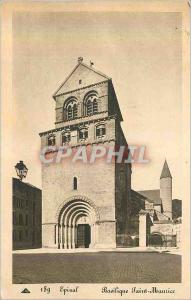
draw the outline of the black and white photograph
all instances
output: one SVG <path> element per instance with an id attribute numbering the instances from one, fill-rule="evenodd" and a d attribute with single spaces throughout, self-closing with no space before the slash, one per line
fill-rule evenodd
<path id="1" fill-rule="evenodd" d="M 82 2 L 27 1 L 3 3 L 4 15 L 1 20 L 7 31 L 2 70 L 8 70 L 4 80 L 8 87 L 2 89 L 4 93 L 2 121 L 2 170 L 6 169 L 2 184 L 2 213 L 3 235 L 7 233 L 2 251 L 9 266 L 3 275 L 4 299 L 11 297 L 42 299 L 50 298 L 99 299 L 127 298 L 132 299 L 189 299 L 190 239 L 189 123 L 188 54 L 188 18 L 189 6 L 186 1 L 151 1 L 128 1 L 121 2 L 113 1 Z"/>

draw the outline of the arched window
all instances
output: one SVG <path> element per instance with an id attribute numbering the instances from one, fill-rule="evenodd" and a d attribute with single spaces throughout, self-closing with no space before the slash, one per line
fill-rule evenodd
<path id="1" fill-rule="evenodd" d="M 93 114 L 97 113 L 98 111 L 98 106 L 97 99 L 94 99 L 93 102 Z"/>
<path id="2" fill-rule="evenodd" d="M 73 110 L 71 105 L 68 105 L 67 110 L 67 120 L 69 120 L 73 119 Z"/>
<path id="3" fill-rule="evenodd" d="M 84 128 L 80 128 L 79 133 L 79 140 L 81 140 L 82 141 L 87 139 L 88 137 L 88 130 L 85 126 Z"/>
<path id="4" fill-rule="evenodd" d="M 74 177 L 73 180 L 73 189 L 76 190 L 77 190 L 77 177 Z"/>
<path id="5" fill-rule="evenodd" d="M 88 116 L 98 113 L 98 95 L 96 91 L 92 91 L 90 92 L 85 96 L 84 101 L 84 112 L 86 116 Z"/>
<path id="6" fill-rule="evenodd" d="M 74 104 L 73 109 L 73 117 L 74 119 L 77 118 L 77 106 L 78 105 Z"/>
<path id="7" fill-rule="evenodd" d="M 69 99 L 65 101 L 64 110 L 64 118 L 65 122 L 67 120 L 72 120 L 78 117 L 78 112 L 77 99 L 74 97 L 70 97 Z"/>
<path id="8" fill-rule="evenodd" d="M 48 138 L 48 146 L 54 146 L 55 144 L 55 135 L 49 135 Z"/>
<path id="9" fill-rule="evenodd" d="M 90 115 L 92 115 L 92 104 L 91 100 L 88 100 L 87 103 L 87 107 L 86 111 L 87 109 L 87 113 L 88 117 Z"/>
<path id="10" fill-rule="evenodd" d="M 105 124 L 101 124 L 97 126 L 96 127 L 96 136 L 97 138 L 101 138 L 105 137 L 106 133 L 106 131 Z"/>
<path id="11" fill-rule="evenodd" d="M 71 139 L 71 135 L 70 131 L 65 131 L 67 132 L 63 132 L 62 135 L 62 144 L 69 143 Z"/>

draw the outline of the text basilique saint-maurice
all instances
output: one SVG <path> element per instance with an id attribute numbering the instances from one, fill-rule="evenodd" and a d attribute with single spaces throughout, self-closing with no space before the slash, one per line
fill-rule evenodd
<path id="1" fill-rule="evenodd" d="M 101 292 L 104 293 L 110 294 L 114 293 L 115 294 L 119 294 L 122 296 L 126 294 L 173 294 L 175 293 L 175 289 L 169 288 L 163 288 L 163 289 L 155 287 L 147 288 L 134 287 L 130 288 L 123 289 L 118 287 L 111 288 L 104 286 L 106 287 L 103 287 Z"/>

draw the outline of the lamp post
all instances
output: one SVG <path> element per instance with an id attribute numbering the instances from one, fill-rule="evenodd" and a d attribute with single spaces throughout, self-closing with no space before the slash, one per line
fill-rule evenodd
<path id="1" fill-rule="evenodd" d="M 24 163 L 22 162 L 24 161 L 21 161 L 15 165 L 15 167 L 17 175 L 20 179 L 22 181 L 23 178 L 27 178 L 26 177 L 28 170 Z"/>

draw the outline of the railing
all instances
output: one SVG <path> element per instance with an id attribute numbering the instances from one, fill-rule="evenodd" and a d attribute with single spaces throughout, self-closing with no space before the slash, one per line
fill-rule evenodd
<path id="1" fill-rule="evenodd" d="M 163 248 L 172 247 L 176 247 L 177 245 L 177 235 L 171 235 L 153 234 L 147 234 L 147 246 L 154 247 L 159 247 Z M 117 238 L 117 247 L 138 247 L 139 245 L 139 235 L 118 235 Z"/>
<path id="2" fill-rule="evenodd" d="M 162 247 L 166 247 L 164 248 L 171 247 L 176 247 L 177 245 L 177 236 L 175 235 L 170 235 L 152 234 L 148 234 L 147 237 L 147 246 Z"/>

